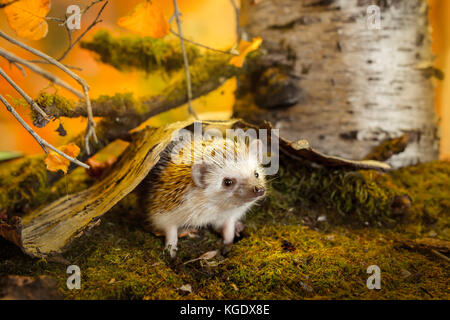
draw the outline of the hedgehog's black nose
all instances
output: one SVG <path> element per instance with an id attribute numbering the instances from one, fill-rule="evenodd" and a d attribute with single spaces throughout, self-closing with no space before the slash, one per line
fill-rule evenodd
<path id="1" fill-rule="evenodd" d="M 265 189 L 262 187 L 255 186 L 253 189 L 254 195 L 257 197 L 261 196 L 265 193 Z"/>

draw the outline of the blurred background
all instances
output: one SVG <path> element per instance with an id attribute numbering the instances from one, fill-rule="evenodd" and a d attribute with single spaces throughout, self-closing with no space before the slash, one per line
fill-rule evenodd
<path id="1" fill-rule="evenodd" d="M 115 68 L 98 62 L 95 55 L 76 46 L 64 60 L 65 64 L 82 67 L 82 71 L 76 71 L 91 85 L 90 98 L 118 93 L 133 92 L 135 97 L 157 94 L 171 81 L 165 75 L 157 72 L 149 74 L 139 71 L 118 72 Z M 235 29 L 235 15 L 230 0 L 179 0 L 179 5 L 183 15 L 183 31 L 186 37 L 218 49 L 228 49 L 235 45 L 236 40 Z M 433 49 L 436 56 L 435 67 L 442 70 L 446 75 L 450 75 L 450 30 L 446 23 L 450 18 L 450 0 L 428 0 L 430 7 L 429 15 L 432 27 Z M 42 149 L 22 126 L 1 105 L 0 118 L 0 151 L 18 151 L 27 154 L 42 153 Z M 215 91 L 194 101 L 194 107 L 202 118 L 216 118 L 223 119 L 231 116 L 236 82 L 233 78 Z M 440 122 L 442 139 L 440 158 L 450 160 L 450 82 L 448 76 L 442 81 L 436 81 L 436 91 L 435 106 Z M 75 135 L 83 131 L 86 124 L 84 119 L 59 119 L 41 129 L 35 128 L 36 132 L 52 144 L 59 145 L 66 143 Z M 104 21 L 92 29 L 84 39 L 92 37 L 98 29 L 108 29 L 115 35 L 128 34 L 127 31 L 117 26 L 117 19 L 126 15 L 142 0 L 115 0 L 109 2 L 102 16 Z M 22 41 L 53 56 L 59 56 L 67 47 L 67 38 L 65 30 L 55 22 L 49 22 L 49 34 L 41 41 Z M 44 88 L 48 85 L 48 81 L 29 72 L 25 78 L 18 69 L 10 66 L 4 59 L 0 59 L 0 65 L 31 97 L 35 97 Z M 187 110 L 184 106 L 149 120 L 150 125 L 159 125 L 166 122 L 187 118 Z M 68 5 L 73 4 L 73 0 L 53 0 L 49 17 L 62 17 Z M 82 18 L 82 31 L 94 19 L 101 4 L 97 4 Z M 0 46 L 30 60 L 34 57 L 0 39 Z M 4 80 L 0 78 L 0 94 L 20 98 L 17 94 Z M 8 24 L 2 11 L 0 11 L 0 29 L 9 34 L 15 36 Z M 172 1 L 159 1 L 163 7 L 167 20 L 173 14 Z M 55 131 L 61 121 L 69 134 L 65 137 L 60 137 Z M 18 112 L 30 123 L 28 109 L 18 106 Z M 50 70 L 76 87 L 74 82 L 57 69 Z M 63 89 L 57 92 L 73 99 L 72 95 Z M 77 1 L 82 8 L 92 1 Z M 48 92 L 54 92 L 55 88 L 48 88 Z"/>

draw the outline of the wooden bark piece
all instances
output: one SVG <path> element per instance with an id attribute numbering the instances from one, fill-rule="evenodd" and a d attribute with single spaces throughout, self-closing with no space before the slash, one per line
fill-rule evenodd
<path id="1" fill-rule="evenodd" d="M 84 229 L 90 225 L 95 224 L 100 217 L 136 187 L 159 159 L 159 155 L 172 139 L 172 133 L 190 124 L 190 122 L 178 122 L 171 125 L 157 129 L 146 129 L 138 133 L 130 145 L 106 177 L 91 187 L 76 194 L 61 198 L 43 208 L 31 213 L 22 219 L 22 228 L 8 225 L 4 223 L 0 225 L 0 235 L 20 246 L 25 253 L 34 257 L 50 257 L 55 254 L 61 253 L 73 239 L 81 235 Z"/>
<path id="2" fill-rule="evenodd" d="M 291 158 L 295 160 L 305 160 L 328 167 L 334 167 L 342 169 L 355 170 L 373 170 L 386 171 L 391 169 L 391 166 L 383 162 L 371 160 L 363 160 L 359 161 L 346 159 L 339 157 L 327 155 L 312 148 L 307 140 L 301 139 L 302 140 L 291 141 L 283 137 L 279 137 L 279 142 L 280 152 L 284 153 Z M 241 120 L 236 120 L 233 124 L 236 127 L 251 128 L 256 129 L 263 128 L 268 130 L 272 129 L 272 125 L 266 121 L 259 127 Z"/>

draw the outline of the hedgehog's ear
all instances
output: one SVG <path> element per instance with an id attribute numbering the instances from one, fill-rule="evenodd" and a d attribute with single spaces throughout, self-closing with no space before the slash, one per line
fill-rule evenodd
<path id="1" fill-rule="evenodd" d="M 193 165 L 191 170 L 192 178 L 196 186 L 203 188 L 207 187 L 206 186 L 205 175 L 208 170 L 208 164 L 204 162 L 195 162 Z"/>

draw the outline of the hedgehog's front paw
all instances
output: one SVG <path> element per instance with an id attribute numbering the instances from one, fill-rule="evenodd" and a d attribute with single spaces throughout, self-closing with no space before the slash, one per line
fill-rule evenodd
<path id="1" fill-rule="evenodd" d="M 175 258 L 176 256 L 177 250 L 178 250 L 176 245 L 168 244 L 167 246 L 166 244 L 165 250 L 170 256 L 171 258 Z"/>
<path id="2" fill-rule="evenodd" d="M 166 240 L 165 250 L 169 253 L 172 258 L 175 258 L 177 250 L 178 234 L 178 227 L 175 225 L 170 225 L 172 226 L 168 226 L 165 230 L 165 234 Z"/>
<path id="3" fill-rule="evenodd" d="M 239 238 L 241 236 L 241 232 L 244 231 L 245 227 L 243 223 L 239 221 L 238 220 L 235 224 L 235 237 Z"/>

